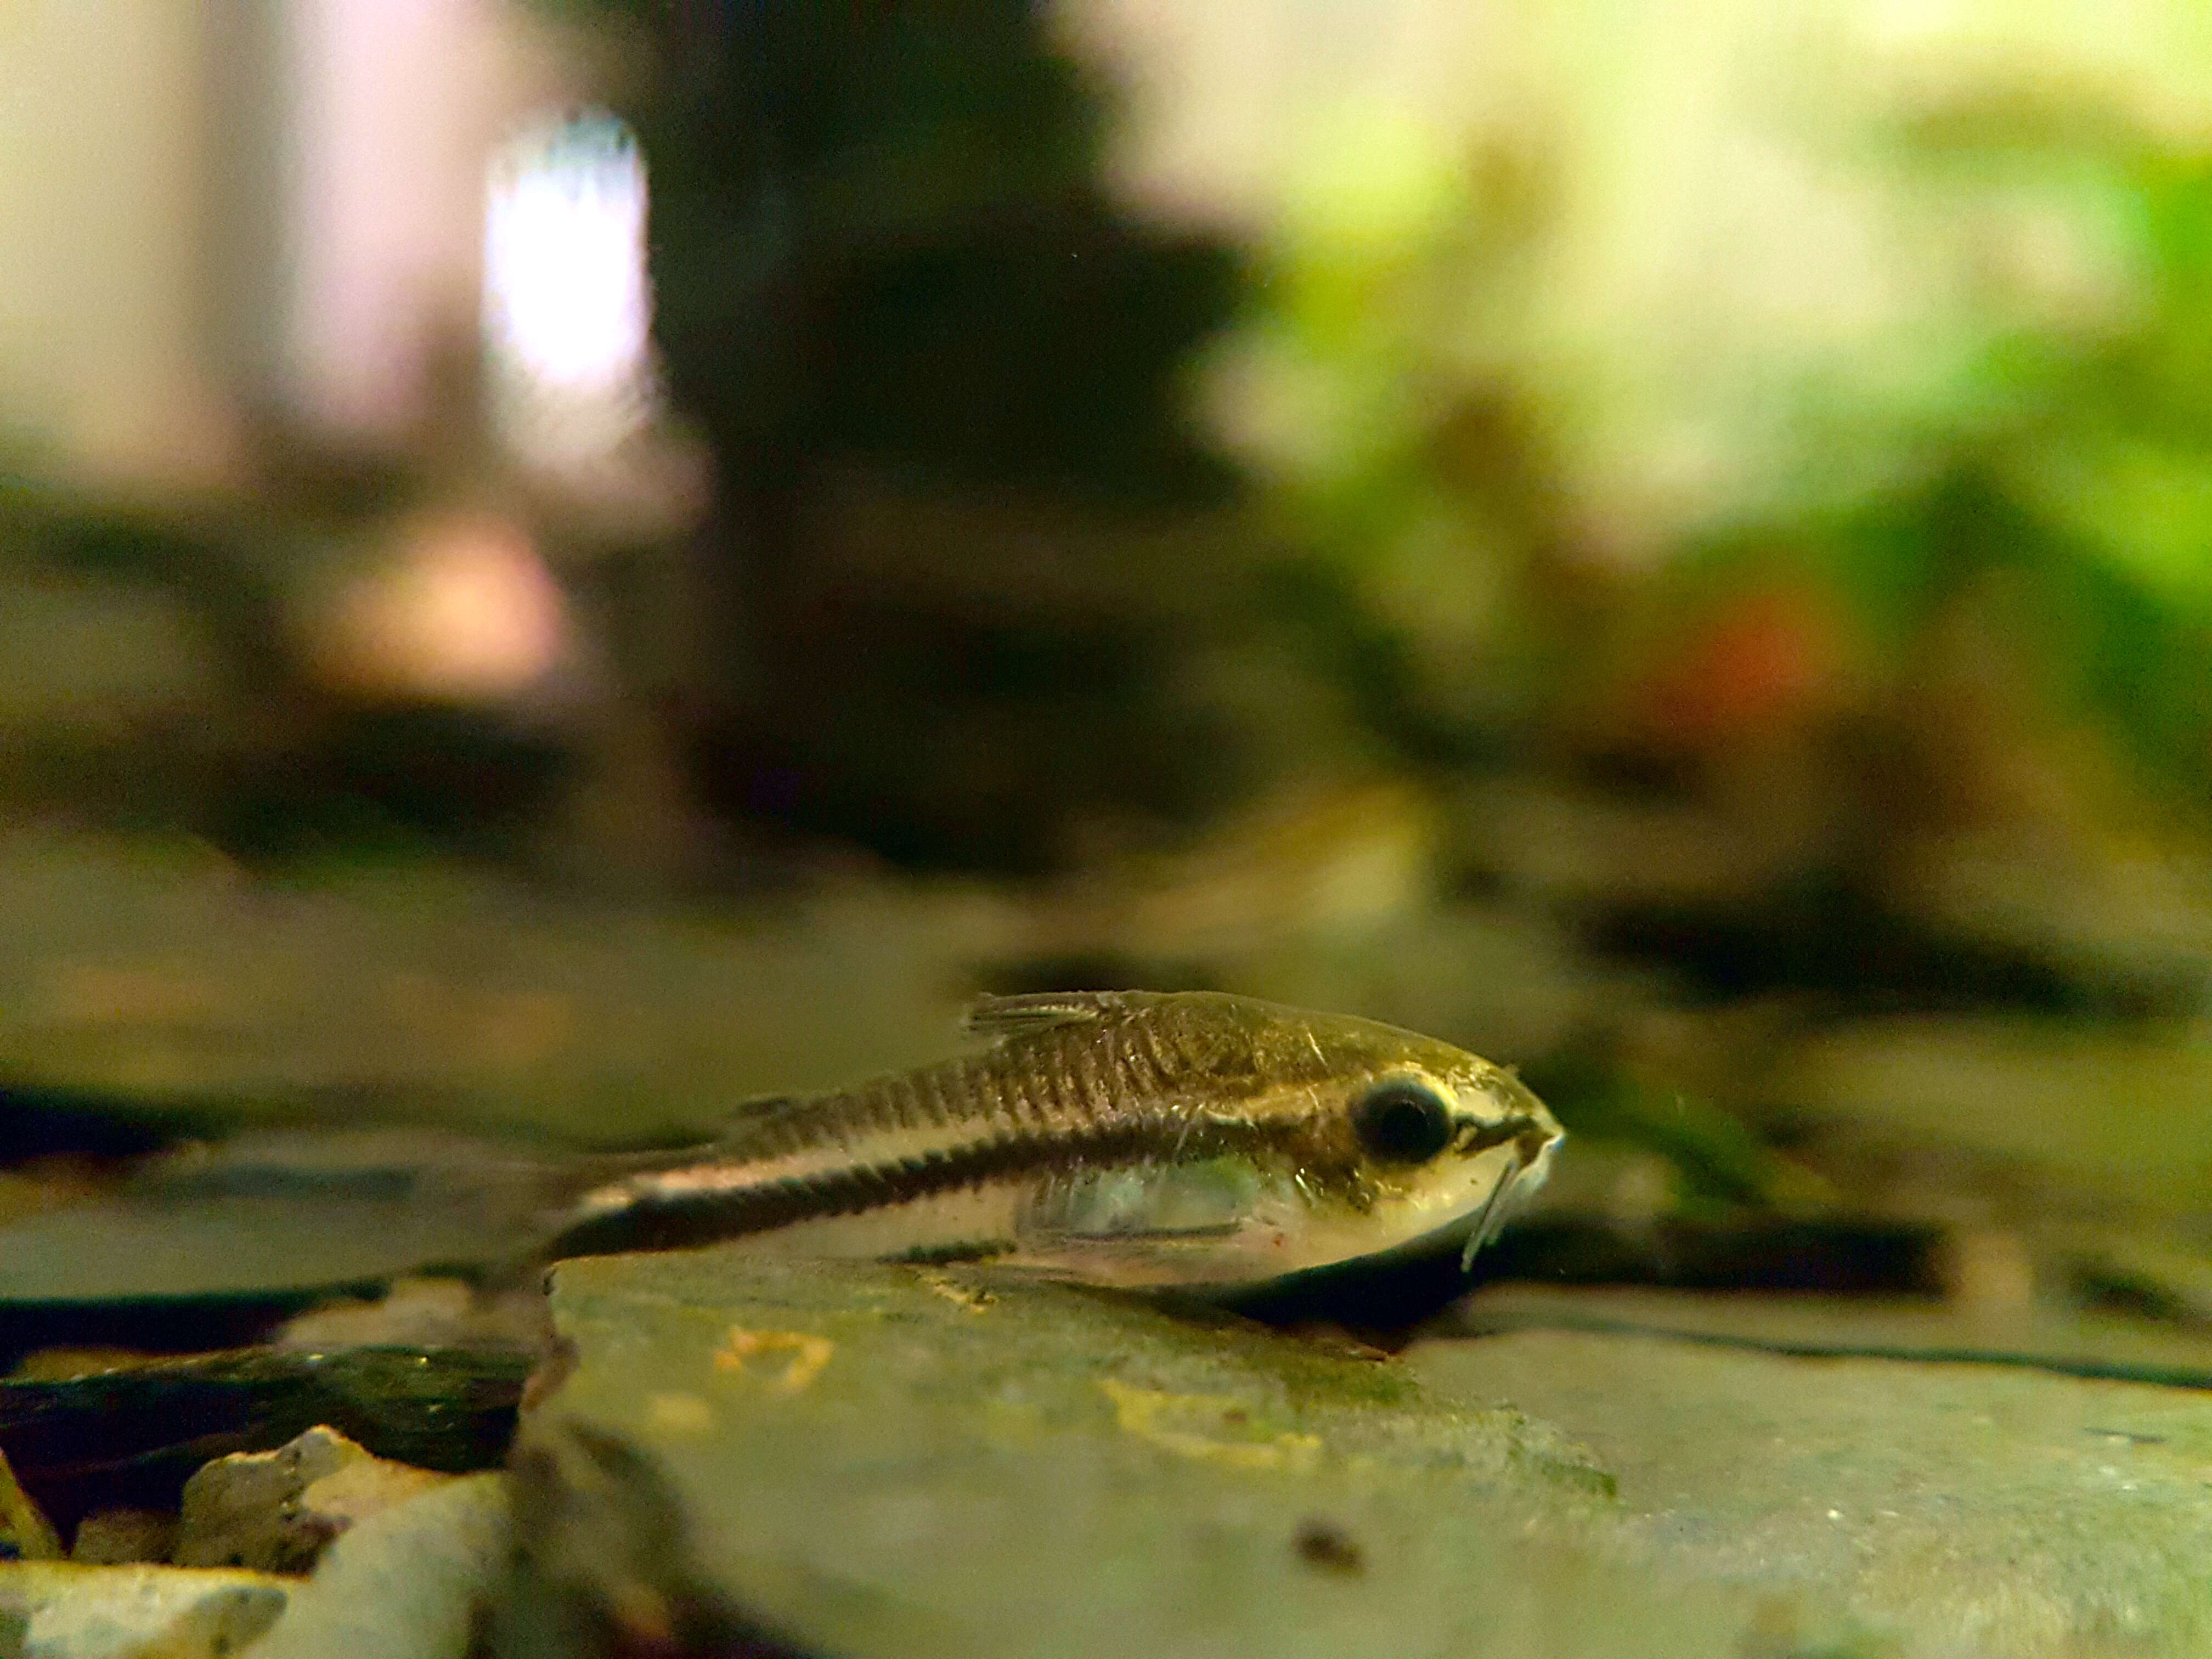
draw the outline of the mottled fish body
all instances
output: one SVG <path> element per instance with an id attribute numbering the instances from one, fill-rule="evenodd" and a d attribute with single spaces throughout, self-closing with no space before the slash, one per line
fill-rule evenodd
<path id="1" fill-rule="evenodd" d="M 978 1052 L 830 1093 L 750 1104 L 716 1143 L 631 1167 L 586 1192 L 552 1226 L 538 1259 L 748 1240 L 759 1249 L 821 1256 L 994 1261 L 1091 1281 L 1133 1285 L 1251 1282 L 1373 1254 L 1470 1220 L 1469 1258 L 1504 1216 L 1509 1199 L 1540 1181 L 1562 1131 L 1541 1103 L 1508 1071 L 1451 1046 L 1379 1024 L 1218 994 L 1129 992 L 984 999 L 968 1018 L 969 1029 L 994 1040 Z"/>

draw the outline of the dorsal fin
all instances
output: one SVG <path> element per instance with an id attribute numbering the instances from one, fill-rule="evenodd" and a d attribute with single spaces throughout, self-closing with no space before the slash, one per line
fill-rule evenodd
<path id="1" fill-rule="evenodd" d="M 1003 996 L 985 995 L 974 1003 L 963 1018 L 963 1029 L 970 1034 L 986 1036 L 1000 1042 L 1027 1036 L 1062 1024 L 1097 1019 L 1127 1010 L 1137 993 L 1071 991 Z"/>
<path id="2" fill-rule="evenodd" d="M 739 1101 L 728 1109 L 726 1119 L 726 1132 L 736 1132 L 766 1119 L 779 1115 L 800 1097 L 788 1093 L 753 1097 Z"/>
<path id="3" fill-rule="evenodd" d="M 720 1127 L 709 1147 L 726 1151 L 741 1146 L 799 1107 L 805 1097 L 795 1095 L 769 1095 L 742 1099 L 727 1109 Z"/>

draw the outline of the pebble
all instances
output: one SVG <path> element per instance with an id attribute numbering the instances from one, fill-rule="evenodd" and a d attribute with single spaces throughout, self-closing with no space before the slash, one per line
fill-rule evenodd
<path id="1" fill-rule="evenodd" d="M 0 1651 L 49 1659 L 227 1659 L 270 1630 L 288 1605 L 288 1583 L 258 1574 L 232 1571 L 187 1571 L 157 1565 L 92 1565 L 59 1562 L 0 1563 Z"/>
<path id="2" fill-rule="evenodd" d="M 155 1510 L 118 1508 L 88 1514 L 79 1524 L 70 1551 L 71 1560 L 84 1565 L 115 1565 L 168 1562 L 178 1533 L 178 1516 Z"/>
<path id="3" fill-rule="evenodd" d="M 63 1554 L 59 1539 L 34 1502 L 19 1486 L 3 1455 L 0 1455 L 0 1561 L 53 1559 Z"/>
<path id="4" fill-rule="evenodd" d="M 186 1482 L 173 1559 L 180 1566 L 234 1566 L 279 1573 L 307 1572 L 334 1539 L 366 1517 L 449 1481 L 452 1476 L 383 1460 L 327 1426 L 317 1426 L 272 1452 L 232 1455 L 204 1466 Z"/>

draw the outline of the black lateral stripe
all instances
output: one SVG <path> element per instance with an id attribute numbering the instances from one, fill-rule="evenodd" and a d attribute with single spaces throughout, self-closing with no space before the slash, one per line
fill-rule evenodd
<path id="1" fill-rule="evenodd" d="M 1018 1248 L 1018 1241 L 1012 1238 L 982 1240 L 918 1248 L 889 1259 L 910 1265 L 923 1266 L 985 1261 L 993 1257 L 1007 1254 Z"/>
<path id="2" fill-rule="evenodd" d="M 858 1214 L 1004 1180 L 1048 1173 L 1057 1166 L 1127 1167 L 1157 1160 L 1170 1146 L 1176 1161 L 1195 1161 L 1231 1152 L 1257 1150 L 1297 1131 L 1296 1124 L 1185 1123 L 1155 1119 L 1047 1136 L 1030 1134 L 983 1141 L 917 1158 L 740 1187 L 659 1196 L 648 1194 L 618 1209 L 586 1216 L 556 1235 L 539 1252 L 543 1259 L 690 1247 L 764 1232 L 808 1220 Z"/>

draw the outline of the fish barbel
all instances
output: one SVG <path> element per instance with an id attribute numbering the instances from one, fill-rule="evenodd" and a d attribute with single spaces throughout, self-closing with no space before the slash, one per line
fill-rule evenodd
<path id="1" fill-rule="evenodd" d="M 817 1256 L 992 1261 L 1098 1283 L 1152 1286 L 1252 1282 L 1381 1252 L 1473 1219 L 1465 1260 L 1495 1231 L 1510 1198 L 1539 1182 L 1563 1131 L 1540 1100 L 1508 1071 L 1456 1048 L 1384 1024 L 1222 994 L 1123 992 L 984 998 L 968 1016 L 967 1030 L 994 1039 L 985 1050 L 830 1093 L 749 1103 L 717 1142 L 644 1160 L 591 1188 L 553 1222 L 535 1260 L 747 1240 L 761 1248 Z"/>

